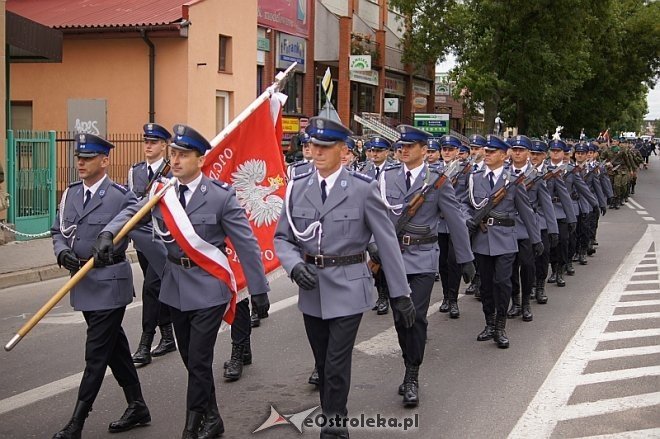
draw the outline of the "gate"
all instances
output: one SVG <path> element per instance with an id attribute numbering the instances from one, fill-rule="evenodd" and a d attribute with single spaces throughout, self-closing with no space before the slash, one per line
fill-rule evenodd
<path id="1" fill-rule="evenodd" d="M 8 222 L 14 223 L 17 231 L 16 240 L 22 240 L 31 239 L 21 234 L 40 234 L 49 230 L 54 221 L 56 212 L 55 185 L 55 131 L 18 131 L 8 130 L 7 155 L 8 159 L 7 180 L 10 197 L 10 206 L 8 210 Z"/>

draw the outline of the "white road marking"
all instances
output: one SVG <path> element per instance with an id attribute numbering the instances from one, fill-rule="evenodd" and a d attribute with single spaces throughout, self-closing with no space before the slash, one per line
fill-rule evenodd
<path id="1" fill-rule="evenodd" d="M 585 417 L 601 415 L 610 413 L 614 413 L 631 409 L 653 406 L 660 404 L 660 392 L 650 393 L 602 400 L 591 402 L 570 405 L 563 407 L 561 415 L 562 420 L 576 419 Z"/>
<path id="2" fill-rule="evenodd" d="M 655 220 L 655 218 L 653 217 L 644 216 L 642 217 L 645 221 L 654 222 Z"/>
<path id="3" fill-rule="evenodd" d="M 645 346 L 607 350 L 597 351 L 593 351 L 589 353 L 589 357 L 590 361 L 603 359 L 618 358 L 632 356 L 653 354 L 660 353 L 660 344 L 655 346 Z"/>
<path id="4" fill-rule="evenodd" d="M 613 321 L 634 320 L 641 319 L 645 319 L 660 318 L 660 312 L 653 312 L 649 313 L 627 314 L 614 315 L 608 320 Z"/>
<path id="5" fill-rule="evenodd" d="M 575 439 L 639 439 L 660 438 L 660 428 L 652 428 L 649 429 L 630 431 L 609 434 L 592 436 L 577 438 Z"/>
<path id="6" fill-rule="evenodd" d="M 641 300 L 637 301 L 632 301 L 620 302 L 616 304 L 617 308 L 622 307 L 632 307 L 641 306 L 660 305 L 660 300 Z"/>
<path id="7" fill-rule="evenodd" d="M 637 209 L 642 210 L 644 209 L 644 207 L 635 201 L 633 198 L 629 197 L 628 199 L 628 203 L 629 203 L 636 207 Z"/>
<path id="8" fill-rule="evenodd" d="M 644 210 L 639 210 L 637 213 L 641 215 L 648 215 L 648 211 Z"/>
<path id="9" fill-rule="evenodd" d="M 621 294 L 622 296 L 641 295 L 660 294 L 660 290 L 632 290 L 630 291 L 626 291 Z"/>
<path id="10" fill-rule="evenodd" d="M 628 285 L 640 285 L 657 284 L 659 283 L 658 279 L 653 279 L 651 280 L 646 280 L 630 281 L 629 280 Z"/>
<path id="11" fill-rule="evenodd" d="M 71 312 L 67 312 L 55 314 L 50 314 L 43 318 L 39 323 L 58 324 L 77 324 L 86 323 L 81 311 L 73 311 Z M 143 306 L 140 300 L 139 302 L 133 302 L 126 306 L 126 310 L 127 310 Z"/>
<path id="12" fill-rule="evenodd" d="M 654 366 L 587 374 L 583 373 L 594 352 L 601 341 L 643 336 L 654 336 L 660 334 L 660 329 L 654 330 L 620 331 L 613 333 L 604 333 L 610 321 L 629 319 L 631 315 L 613 315 L 614 310 L 621 305 L 620 299 L 636 269 L 654 242 L 660 242 L 660 226 L 649 225 L 646 231 L 611 278 L 578 330 L 567 346 L 543 384 L 509 435 L 511 439 L 536 438 L 550 438 L 558 422 L 571 417 L 571 413 L 578 413 L 575 417 L 589 416 L 589 409 L 598 412 L 623 408 L 627 404 L 631 408 L 648 405 L 651 398 L 656 405 L 655 398 L 660 398 L 660 392 L 645 400 L 643 395 L 628 399 L 617 398 L 612 401 L 599 401 L 591 405 L 577 405 L 581 409 L 574 412 L 576 405 L 567 406 L 569 400 L 576 386 L 581 385 L 614 381 L 645 376 L 660 376 L 660 366 Z M 656 314 L 660 318 L 660 313 L 646 313 L 648 314 L 634 314 L 632 318 L 647 318 Z M 652 259 L 653 263 L 657 263 L 657 259 Z"/>

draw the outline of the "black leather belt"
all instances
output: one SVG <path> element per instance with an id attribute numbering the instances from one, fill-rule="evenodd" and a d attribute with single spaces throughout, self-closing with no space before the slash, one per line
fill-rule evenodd
<path id="1" fill-rule="evenodd" d="M 125 261 L 127 259 L 126 258 L 125 254 L 116 254 L 118 255 L 113 255 L 113 258 L 111 263 L 102 264 L 102 266 L 108 266 L 117 264 Z M 79 259 L 81 268 L 90 260 L 88 259 Z"/>
<path id="2" fill-rule="evenodd" d="M 343 256 L 317 255 L 304 254 L 304 261 L 320 268 L 323 268 L 329 266 L 335 266 L 350 265 L 365 262 L 365 254 L 363 253 L 358 254 Z"/>
<path id="3" fill-rule="evenodd" d="M 510 218 L 500 218 L 488 217 L 483 222 L 485 225 L 490 226 L 498 226 L 511 227 L 515 226 L 515 220 Z"/>
<path id="4" fill-rule="evenodd" d="M 405 246 L 425 244 L 435 243 L 438 239 L 437 235 L 434 235 L 426 237 L 414 238 L 409 235 L 404 235 L 399 238 L 399 243 Z"/>
<path id="5" fill-rule="evenodd" d="M 168 257 L 168 260 L 176 265 L 182 266 L 182 267 L 187 269 L 198 266 L 193 260 L 187 257 L 177 258 L 174 257 L 168 254 L 167 259 Z"/>
<path id="6" fill-rule="evenodd" d="M 579 193 L 575 192 L 574 192 L 570 194 L 571 199 L 574 200 L 578 200 L 580 197 Z"/>
<path id="7" fill-rule="evenodd" d="M 554 197 L 552 197 L 552 202 L 555 203 L 561 203 L 560 197 L 556 196 Z"/>

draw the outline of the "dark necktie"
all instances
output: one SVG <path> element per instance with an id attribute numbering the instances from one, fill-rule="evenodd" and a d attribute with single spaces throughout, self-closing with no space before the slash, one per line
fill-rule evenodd
<path id="1" fill-rule="evenodd" d="M 409 190 L 411 186 L 411 173 L 412 172 L 408 171 L 406 173 L 406 189 Z"/>
<path id="2" fill-rule="evenodd" d="M 493 189 L 495 184 L 494 177 L 494 171 L 493 173 L 492 171 L 488 173 L 489 179 L 490 188 Z"/>
<path id="3" fill-rule="evenodd" d="M 320 184 L 321 190 L 321 196 L 322 202 L 323 204 L 326 200 L 327 196 L 326 188 L 327 184 L 325 180 L 322 180 Z"/>
<path id="4" fill-rule="evenodd" d="M 375 175 L 375 179 L 378 180 L 380 171 L 380 167 L 377 166 L 376 169 Z"/>
<path id="5" fill-rule="evenodd" d="M 479 165 L 478 164 L 474 164 L 473 167 L 473 171 L 475 172 L 479 169 Z"/>
<path id="6" fill-rule="evenodd" d="M 519 175 L 521 173 L 521 169 L 516 169 L 515 172 L 516 175 Z"/>
<path id="7" fill-rule="evenodd" d="M 185 193 L 188 189 L 187 185 L 179 185 L 179 200 L 184 209 L 185 209 L 186 205 Z"/>
<path id="8" fill-rule="evenodd" d="M 83 204 L 83 208 L 85 208 L 87 204 L 88 204 L 91 199 L 92 194 L 90 190 L 88 188 L 85 193 L 85 198 Z"/>
<path id="9" fill-rule="evenodd" d="M 150 183 L 154 176 L 154 172 L 151 166 L 149 164 L 148 169 L 148 181 L 149 179 Z"/>

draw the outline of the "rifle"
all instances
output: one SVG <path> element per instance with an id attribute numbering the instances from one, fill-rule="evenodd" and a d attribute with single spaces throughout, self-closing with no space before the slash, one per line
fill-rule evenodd
<path id="1" fill-rule="evenodd" d="M 485 218 L 490 214 L 491 210 L 495 208 L 506 196 L 508 188 L 512 185 L 519 185 L 525 180 L 526 176 L 522 174 L 512 182 L 508 182 L 497 191 L 488 199 L 488 203 L 480 209 L 478 209 L 473 218 L 473 221 L 478 224 L 482 232 L 486 233 L 487 231 L 486 225 L 484 222 Z"/>
<path id="2" fill-rule="evenodd" d="M 531 181 L 525 180 L 526 190 L 530 190 L 536 182 L 540 180 L 547 181 L 560 175 L 560 174 L 565 168 L 561 166 L 557 166 L 554 170 L 550 171 L 546 171 L 545 173 L 541 174 L 537 171 L 537 175 Z"/>
<path id="3" fill-rule="evenodd" d="M 471 156 L 466 162 L 462 170 L 452 177 L 451 182 L 452 180 L 452 185 L 454 186 L 456 185 L 458 181 L 458 177 L 461 175 L 468 175 L 472 169 L 474 164 L 481 158 L 481 154 L 476 155 L 478 156 Z"/>
<path id="4" fill-rule="evenodd" d="M 459 165 L 459 161 L 453 161 L 435 181 L 433 185 L 425 185 L 421 191 L 417 192 L 405 207 L 395 226 L 395 230 L 397 238 L 401 237 L 406 232 L 422 235 L 430 233 L 430 227 L 427 225 L 414 225 L 409 223 L 423 203 L 428 192 L 432 189 L 437 190 L 449 179 L 451 174 L 455 172 Z M 379 271 L 381 265 L 369 260 L 368 265 L 369 269 L 375 274 Z M 427 172 L 431 172 L 429 169 Z"/>
<path id="5" fill-rule="evenodd" d="M 154 183 L 158 181 L 160 177 L 165 176 L 169 173 L 171 168 L 169 159 L 165 159 L 161 165 L 152 178 L 149 182 L 145 189 L 145 196 L 149 193 Z"/>

